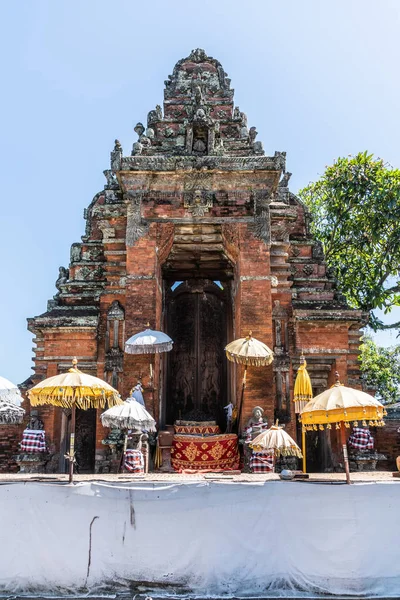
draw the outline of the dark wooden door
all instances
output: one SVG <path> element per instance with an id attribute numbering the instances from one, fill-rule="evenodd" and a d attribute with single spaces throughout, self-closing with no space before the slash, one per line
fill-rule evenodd
<path id="1" fill-rule="evenodd" d="M 76 409 L 75 447 L 76 459 L 76 472 L 82 474 L 94 472 L 95 462 L 95 449 L 96 417 L 96 409 L 91 408 L 87 410 Z"/>
<path id="2" fill-rule="evenodd" d="M 174 341 L 174 347 L 168 356 L 167 395 L 167 423 L 173 423 L 176 419 L 203 420 L 217 420 L 222 425 L 224 421 L 223 407 L 226 399 L 226 365 L 224 350 L 226 343 L 227 313 L 226 292 L 213 281 L 183 281 L 167 298 L 167 322 L 168 332 Z"/>

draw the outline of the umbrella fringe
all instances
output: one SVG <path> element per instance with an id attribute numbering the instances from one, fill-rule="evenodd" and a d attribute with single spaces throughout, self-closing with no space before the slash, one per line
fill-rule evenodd
<path id="1" fill-rule="evenodd" d="M 303 456 L 301 452 L 298 448 L 293 447 L 289 448 L 270 448 L 270 454 L 275 456 L 275 458 L 286 457 L 294 456 L 298 458 L 302 458 Z M 252 445 L 252 449 L 257 452 L 264 452 L 268 453 L 264 447 L 260 445 Z"/>
<path id="2" fill-rule="evenodd" d="M 5 415 L 0 414 L 0 424 L 8 425 L 21 424 L 23 421 L 24 417 L 24 413 L 20 414 L 12 415 L 11 414 Z"/>
<path id="3" fill-rule="evenodd" d="M 109 428 L 126 429 L 137 429 L 150 431 L 155 432 L 156 428 L 154 424 L 154 420 L 150 421 L 139 421 L 135 419 L 131 418 L 122 419 L 110 417 L 102 415 L 101 418 L 102 425 Z"/>
<path id="4" fill-rule="evenodd" d="M 241 356 L 232 354 L 228 351 L 226 351 L 226 355 L 229 360 L 234 363 L 243 365 L 252 366 L 267 366 L 273 362 L 273 356 L 261 357 Z"/>
<path id="5" fill-rule="evenodd" d="M 135 345 L 125 344 L 125 352 L 131 354 L 136 354 L 140 355 L 145 354 L 155 354 L 167 352 L 173 349 L 173 342 L 164 342 L 159 344 L 153 345 Z"/>
<path id="6" fill-rule="evenodd" d="M 58 394 L 54 394 L 54 390 L 52 387 L 49 391 L 44 390 L 30 390 L 30 401 L 32 406 L 44 405 L 45 404 L 56 406 L 63 408 L 71 408 L 74 404 L 78 408 L 85 410 L 89 408 L 104 408 L 106 406 L 122 404 L 123 400 L 114 393 L 104 392 L 101 390 L 92 390 L 93 395 L 82 393 L 77 387 L 74 391 L 70 388 L 65 389 L 59 388 L 63 391 Z"/>

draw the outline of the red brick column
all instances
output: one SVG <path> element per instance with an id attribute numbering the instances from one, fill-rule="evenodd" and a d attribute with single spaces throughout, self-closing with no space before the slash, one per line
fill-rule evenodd
<path id="1" fill-rule="evenodd" d="M 236 274 L 238 289 L 236 300 L 241 305 L 236 307 L 236 337 L 245 337 L 251 329 L 255 338 L 265 343 L 272 349 L 273 345 L 272 324 L 271 285 L 269 249 L 265 243 L 255 238 L 245 225 L 240 225 L 239 229 L 240 249 L 240 257 L 237 265 Z M 254 407 L 258 405 L 262 407 L 270 424 L 274 416 L 275 398 L 272 366 L 265 367 L 249 367 L 247 371 L 247 381 L 242 412 L 242 425 L 246 423 L 251 414 Z M 239 399 L 242 385 L 243 368 L 239 368 L 237 386 Z"/>

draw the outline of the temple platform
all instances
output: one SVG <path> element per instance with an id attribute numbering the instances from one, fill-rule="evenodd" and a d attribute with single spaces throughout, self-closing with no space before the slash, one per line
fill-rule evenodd
<path id="1" fill-rule="evenodd" d="M 344 485 L 344 474 L 315 474 L 307 481 L 281 481 L 277 475 L 166 474 L 89 476 L 80 474 L 70 486 L 65 475 L 1 475 L 0 480 L 0 502 L 3 517 L 2 532 L 7 544 L 0 563 L 0 594 L 121 594 L 178 597 L 299 597 L 321 595 L 360 597 L 397 597 L 400 586 L 400 566 L 398 552 L 400 481 L 387 472 L 364 473 L 353 474 L 354 485 Z"/>

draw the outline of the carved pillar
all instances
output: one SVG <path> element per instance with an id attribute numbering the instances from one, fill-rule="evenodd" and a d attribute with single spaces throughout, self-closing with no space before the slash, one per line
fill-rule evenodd
<path id="1" fill-rule="evenodd" d="M 105 365 L 106 379 L 110 382 L 113 387 L 118 388 L 119 380 L 119 373 L 123 373 L 123 366 L 124 352 L 122 346 L 124 342 L 123 329 L 125 315 L 124 310 L 118 301 L 115 300 L 111 306 L 107 313 L 107 324 L 105 344 Z M 119 342 L 122 338 L 122 343 Z"/>

